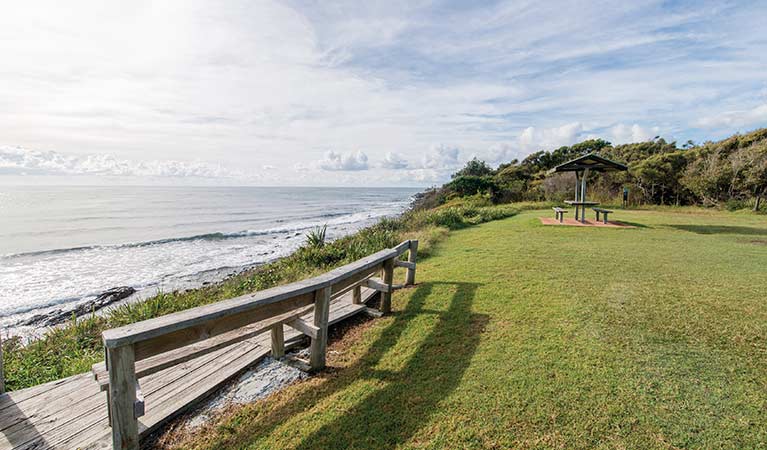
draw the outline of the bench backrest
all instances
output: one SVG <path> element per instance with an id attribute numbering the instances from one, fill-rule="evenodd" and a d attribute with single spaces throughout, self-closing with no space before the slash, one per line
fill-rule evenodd
<path id="1" fill-rule="evenodd" d="M 406 284 L 414 284 L 416 256 L 418 241 L 408 240 L 391 249 L 386 249 L 318 276 L 308 279 L 199 307 L 104 331 L 102 335 L 106 352 L 106 365 L 109 375 L 108 396 L 114 448 L 138 448 L 138 433 L 137 418 L 141 409 L 137 406 L 140 393 L 137 387 L 136 362 L 230 332 L 254 323 L 287 314 L 310 306 L 314 308 L 313 334 L 310 358 L 312 370 L 324 368 L 330 299 L 332 295 L 367 283 L 372 274 L 383 271 L 383 284 L 387 286 L 382 292 L 381 311 L 388 314 L 390 308 L 394 265 L 403 253 L 409 252 L 407 269 Z"/>

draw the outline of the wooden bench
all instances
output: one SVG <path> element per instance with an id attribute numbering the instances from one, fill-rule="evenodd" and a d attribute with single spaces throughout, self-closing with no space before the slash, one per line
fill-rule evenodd
<path id="1" fill-rule="evenodd" d="M 564 214 L 568 212 L 566 209 L 561 208 L 557 207 L 553 207 L 555 214 L 556 219 L 559 220 L 560 223 L 563 222 Z"/>
<path id="2" fill-rule="evenodd" d="M 143 416 L 146 408 L 139 379 L 248 340 L 266 332 L 271 332 L 272 355 L 279 358 L 285 354 L 285 325 L 311 338 L 309 360 L 305 366 L 312 370 L 319 370 L 325 367 L 330 305 L 332 299 L 352 292 L 350 308 L 376 316 L 387 314 L 391 311 L 392 294 L 394 290 L 414 284 L 418 241 L 408 240 L 390 249 L 386 249 L 313 278 L 178 312 L 104 331 L 102 335 L 106 356 L 106 363 L 95 364 L 91 369 L 102 391 L 106 391 L 109 423 L 111 427 L 113 448 L 137 450 L 139 446 L 138 418 Z M 363 287 L 378 291 L 381 297 L 380 311 L 365 307 L 361 292 Z M 405 285 L 393 284 L 394 267 L 406 268 Z M 400 261 L 400 256 L 408 251 L 408 261 Z M 375 277 L 382 272 L 382 278 Z"/>
<path id="3" fill-rule="evenodd" d="M 603 216 L 603 223 L 607 224 L 608 222 L 608 214 L 612 213 L 614 211 L 601 208 L 595 208 L 591 208 L 595 211 L 596 215 L 596 220 L 599 221 L 600 219 L 600 214 L 604 215 Z"/>

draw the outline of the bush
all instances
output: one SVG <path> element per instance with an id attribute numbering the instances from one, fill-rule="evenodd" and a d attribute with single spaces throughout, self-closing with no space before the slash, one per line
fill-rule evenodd
<path id="1" fill-rule="evenodd" d="M 314 248 L 322 248 L 325 244 L 327 229 L 327 225 L 313 229 L 305 235 L 307 239 L 306 243 L 309 247 Z"/>
<path id="2" fill-rule="evenodd" d="M 485 176 L 466 175 L 457 177 L 447 184 L 446 187 L 460 196 L 468 196 L 483 193 L 491 193 L 497 190 L 497 187 L 492 178 Z"/>

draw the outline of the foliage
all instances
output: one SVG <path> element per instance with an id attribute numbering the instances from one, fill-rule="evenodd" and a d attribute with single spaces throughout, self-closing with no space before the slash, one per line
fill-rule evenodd
<path id="1" fill-rule="evenodd" d="M 418 264 L 418 286 L 394 293 L 393 314 L 334 334 L 328 355 L 330 370 L 290 386 L 263 400 L 233 408 L 189 436 L 182 426 L 169 447 L 179 449 L 439 448 L 456 449 L 509 448 L 614 448 L 623 449 L 728 448 L 760 448 L 767 440 L 767 340 L 767 308 L 763 293 L 767 280 L 767 225 L 762 217 L 689 207 L 664 206 L 652 211 L 620 211 L 620 220 L 646 225 L 632 230 L 540 226 L 540 210 L 452 233 L 429 259 Z"/>
<path id="2" fill-rule="evenodd" d="M 306 245 L 312 248 L 321 248 L 325 245 L 327 229 L 327 225 L 323 225 L 325 226 L 315 228 L 309 231 L 306 235 Z"/>
<path id="3" fill-rule="evenodd" d="M 450 177 L 454 179 L 461 177 L 476 177 L 480 178 L 492 176 L 495 172 L 489 165 L 475 157 L 467 163 L 464 168 L 455 173 Z"/>
<path id="4" fill-rule="evenodd" d="M 767 127 L 744 135 L 739 134 L 717 142 L 708 142 L 698 145 L 690 140 L 681 146 L 657 137 L 651 141 L 614 146 L 601 139 L 592 139 L 550 151 L 537 151 L 521 161 L 515 160 L 501 165 L 495 170 L 483 162 L 475 158 L 453 176 L 452 180 L 441 188 L 432 190 L 424 201 L 430 207 L 448 202 L 453 198 L 482 194 L 497 204 L 526 201 L 561 201 L 572 196 L 574 181 L 569 174 L 547 174 L 549 170 L 567 161 L 589 153 L 597 153 L 609 159 L 627 164 L 630 171 L 589 175 L 589 198 L 609 203 L 620 203 L 623 188 L 628 188 L 630 192 L 629 202 L 633 205 L 659 204 L 719 206 L 752 205 L 756 211 L 767 192 Z"/>
<path id="5" fill-rule="evenodd" d="M 452 191 L 461 196 L 467 196 L 485 193 L 492 193 L 497 189 L 492 177 L 486 176 L 462 175 L 453 179 L 447 186 Z"/>

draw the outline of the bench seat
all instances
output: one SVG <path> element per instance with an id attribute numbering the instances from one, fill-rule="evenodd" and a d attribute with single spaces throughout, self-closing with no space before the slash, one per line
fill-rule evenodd
<path id="1" fill-rule="evenodd" d="M 136 362 L 136 378 L 142 378 L 178 364 L 186 362 L 201 356 L 270 331 L 276 326 L 287 325 L 305 334 L 310 335 L 315 326 L 305 322 L 300 317 L 313 307 L 299 309 L 274 317 L 189 345 L 141 360 Z M 107 390 L 109 385 L 109 374 L 105 361 L 92 365 L 92 372 L 102 391 Z"/>
<path id="2" fill-rule="evenodd" d="M 608 214 L 612 213 L 614 211 L 606 209 L 595 207 L 591 209 L 596 212 L 596 220 L 599 221 L 600 219 L 600 213 L 603 217 L 603 223 L 607 224 L 608 222 Z"/>
<path id="3" fill-rule="evenodd" d="M 566 209 L 555 207 L 551 208 L 554 210 L 556 219 L 560 221 L 558 222 L 563 222 L 564 214 L 568 212 Z"/>

